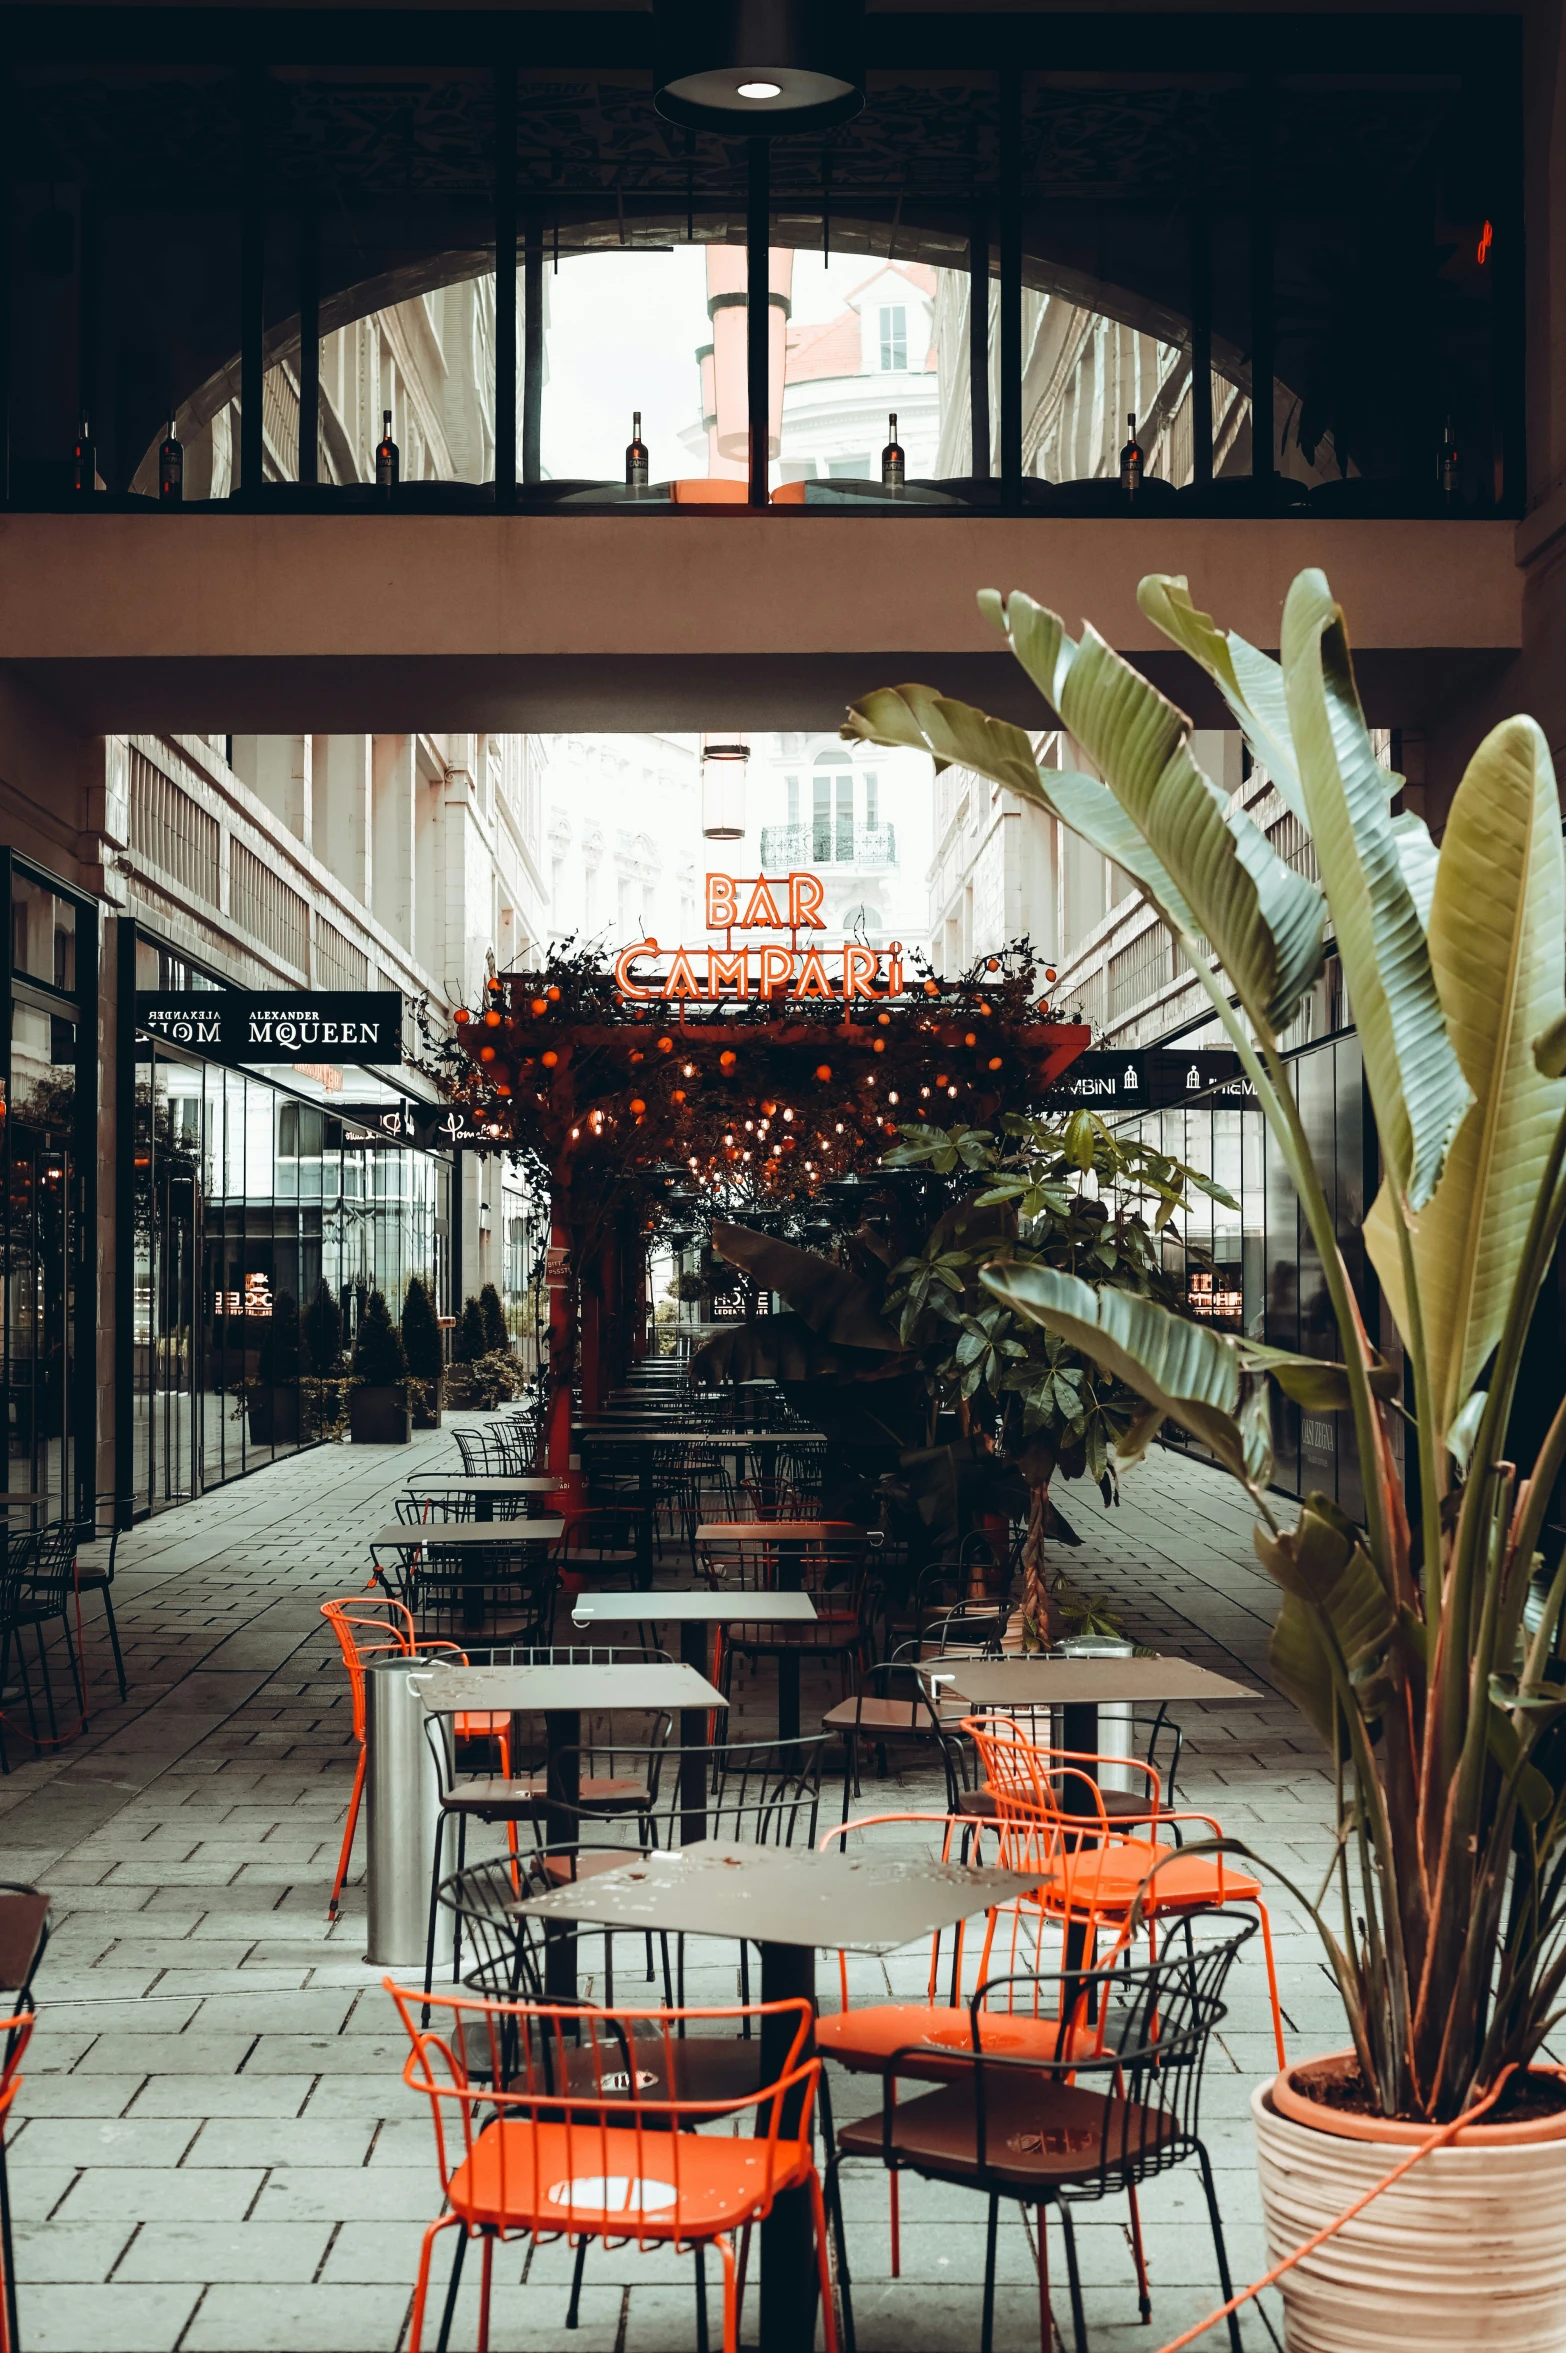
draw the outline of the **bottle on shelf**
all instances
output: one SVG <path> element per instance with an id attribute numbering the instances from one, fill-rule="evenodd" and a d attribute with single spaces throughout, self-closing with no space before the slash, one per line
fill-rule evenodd
<path id="1" fill-rule="evenodd" d="M 96 449 L 91 434 L 88 416 L 85 410 L 81 414 L 78 434 L 73 449 L 73 486 L 76 493 L 91 494 L 97 490 Z"/>
<path id="2" fill-rule="evenodd" d="M 383 411 L 383 436 L 375 452 L 376 486 L 384 498 L 388 498 L 400 479 L 400 454 L 398 446 L 392 437 L 392 411 L 388 408 Z"/>
<path id="3" fill-rule="evenodd" d="M 165 438 L 160 447 L 158 463 L 158 491 L 160 504 L 183 503 L 183 447 L 176 434 L 174 413 L 171 408 Z"/>
<path id="4" fill-rule="evenodd" d="M 1443 500 L 1450 505 L 1456 503 L 1459 489 L 1459 457 L 1451 417 L 1445 419 L 1442 433 L 1440 455 L 1440 487 Z"/>
<path id="5" fill-rule="evenodd" d="M 1136 434 L 1136 417 L 1134 411 L 1128 415 L 1128 438 L 1120 453 L 1119 464 L 1119 485 L 1123 491 L 1134 494 L 1142 485 L 1144 470 L 1144 454 Z"/>
<path id="6" fill-rule="evenodd" d="M 647 487 L 649 482 L 649 453 L 642 438 L 641 411 L 633 412 L 633 427 L 632 438 L 625 451 L 625 481 L 627 486 L 639 489 Z"/>
<path id="7" fill-rule="evenodd" d="M 897 418 L 895 412 L 889 414 L 888 423 L 889 439 L 881 454 L 881 480 L 884 487 L 904 487 L 906 479 L 906 462 L 905 453 L 897 438 Z"/>

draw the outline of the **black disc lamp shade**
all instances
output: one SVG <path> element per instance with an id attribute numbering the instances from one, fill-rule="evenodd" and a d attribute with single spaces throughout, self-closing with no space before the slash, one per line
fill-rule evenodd
<path id="1" fill-rule="evenodd" d="M 656 107 L 664 117 L 685 127 L 727 135 L 773 136 L 824 129 L 853 117 L 864 105 L 862 52 L 863 0 L 654 0 Z"/>

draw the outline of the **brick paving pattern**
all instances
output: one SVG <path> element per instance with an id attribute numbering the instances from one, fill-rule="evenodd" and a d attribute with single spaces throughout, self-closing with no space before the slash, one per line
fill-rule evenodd
<path id="1" fill-rule="evenodd" d="M 407 2043 L 363 1949 L 362 1831 L 340 1921 L 328 1927 L 326 1905 L 355 1758 L 346 1677 L 317 1605 L 363 1586 L 367 1531 L 387 1521 L 410 1470 L 455 1460 L 448 1432 L 399 1449 L 324 1449 L 283 1462 L 122 1538 L 116 1589 L 131 1699 L 119 1705 L 94 1601 L 86 1601 L 93 1709 L 90 1733 L 36 1760 L 21 1740 L 0 1791 L 0 1878 L 36 1880 L 54 1895 L 55 1933 L 37 1987 L 41 2012 L 10 2150 L 27 2353 L 387 2353 L 404 2345 L 420 2232 L 439 2204 L 427 2104 L 400 2081 Z M 1323 1755 L 1265 1678 L 1272 1591 L 1254 1558 L 1244 1497 L 1207 1468 L 1166 1451 L 1127 1477 L 1115 1511 L 1080 1487 L 1061 1499 L 1084 1539 L 1071 1570 L 1084 1589 L 1113 1603 L 1138 1638 L 1248 1682 L 1257 1704 L 1179 1710 L 1187 1734 L 1181 1796 L 1310 1886 L 1328 1854 L 1331 1787 Z M 977 2342 L 985 2237 L 982 2199 L 904 2177 L 901 2278 L 891 2279 L 885 2175 L 850 2165 L 843 2177 L 862 2353 L 967 2353 Z M 690 2259 L 590 2249 L 578 2330 L 564 2330 L 571 2251 L 515 2244 L 496 2256 L 495 2353 L 686 2353 L 696 2340 Z M 1144 2190 L 1153 2330 L 1139 2326 L 1123 2200 L 1078 2212 L 1093 2353 L 1158 2346 L 1219 2301 L 1197 2170 L 1186 2166 Z M 1254 1944 L 1230 1982 L 1231 2011 L 1209 2065 L 1204 2113 L 1237 2281 L 1264 2268 L 1246 2099 L 1273 2065 L 1263 1966 Z M 1290 2041 L 1304 2052 L 1341 2046 L 1342 2021 L 1309 1924 L 1280 1887 L 1271 1906 Z M 998 2353 L 1039 2345 L 1034 2226 L 1002 2208 Z M 919 1954 L 854 1965 L 857 1997 L 918 1990 L 924 1967 Z M 737 1999 L 731 1947 L 687 1974 L 688 1999 Z M 934 1800 L 933 1784 L 910 1773 L 866 1788 L 867 1807 Z M 766 1734 L 770 1670 L 738 1692 L 737 1730 Z M 836 2077 L 838 2119 L 879 2105 L 879 2088 Z M 1054 2231 L 1050 2266 L 1069 2343 L 1063 2253 Z M 453 2344 L 473 2344 L 475 2309 L 464 2287 Z M 1259 2350 L 1273 2340 L 1250 2306 L 1244 2341 Z M 837 1819 L 841 1784 L 827 1779 L 821 1824 Z M 837 1694 L 806 1677 L 806 1712 Z M 752 2284 L 743 2333 L 754 2343 L 757 2298 Z M 618 1997 L 641 1998 L 634 1971 Z"/>

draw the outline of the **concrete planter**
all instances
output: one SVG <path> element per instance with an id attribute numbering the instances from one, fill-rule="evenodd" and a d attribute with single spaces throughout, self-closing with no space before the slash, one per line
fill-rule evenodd
<path id="1" fill-rule="evenodd" d="M 1287 2353 L 1464 2353 L 1481 2346 L 1502 2353 L 1558 2353 L 1566 2343 L 1566 2112 L 1536 2124 L 1477 2126 L 1432 2154 L 1278 2283 L 1284 2302 Z M 1281 2078 L 1253 2092 L 1252 2107 L 1269 2262 L 1278 2262 L 1376 2184 L 1423 2135 L 1418 2127 L 1336 2114 L 1310 2101 Z"/>
<path id="2" fill-rule="evenodd" d="M 352 1390 L 349 1400 L 349 1424 L 351 1441 L 356 1444 L 405 1444 L 411 1442 L 411 1418 L 402 1385 L 361 1384 Z"/>
<path id="3" fill-rule="evenodd" d="M 300 1397 L 297 1385 L 259 1385 L 247 1392 L 246 1402 L 249 1440 L 255 1446 L 296 1445 L 300 1438 Z"/>

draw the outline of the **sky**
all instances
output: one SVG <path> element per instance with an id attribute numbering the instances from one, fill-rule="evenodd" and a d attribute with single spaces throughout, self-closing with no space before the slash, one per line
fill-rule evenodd
<path id="1" fill-rule="evenodd" d="M 548 478 L 620 479 L 634 411 L 640 409 L 652 481 L 666 480 L 691 468 L 677 435 L 697 418 L 699 391 L 696 351 L 708 339 L 703 248 L 678 246 L 668 253 L 611 252 L 562 261 L 557 273 L 546 263 L 548 377 L 543 400 L 542 459 Z M 824 265 L 818 253 L 796 254 L 792 317 L 798 323 L 816 323 L 838 315 L 850 290 L 876 266 L 864 256 L 840 256 Z"/>

